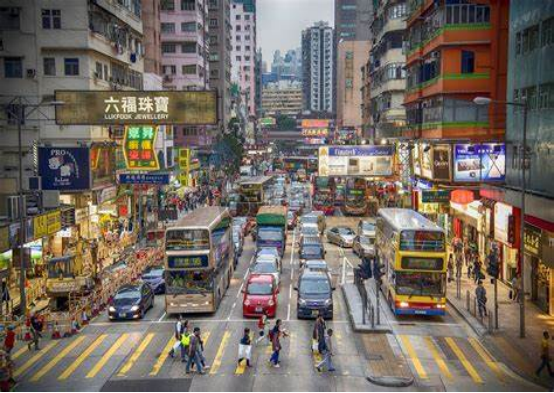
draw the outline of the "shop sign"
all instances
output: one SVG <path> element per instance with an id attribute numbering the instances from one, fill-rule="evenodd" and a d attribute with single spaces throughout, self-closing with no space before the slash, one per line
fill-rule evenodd
<path id="1" fill-rule="evenodd" d="M 0 253 L 2 253 L 11 249 L 10 245 L 9 226 L 5 226 L 0 228 Z"/>
<path id="2" fill-rule="evenodd" d="M 74 292 L 78 290 L 77 280 L 65 281 L 60 281 L 48 280 L 47 291 L 54 294 L 57 293 L 65 293 Z"/>
<path id="3" fill-rule="evenodd" d="M 432 170 L 432 148 L 430 144 L 426 143 L 421 143 L 418 147 L 422 150 L 420 151 L 421 163 L 421 176 L 428 179 L 432 179 L 433 175 Z"/>
<path id="4" fill-rule="evenodd" d="M 489 181 L 501 181 L 505 179 L 505 160 L 506 156 L 504 143 L 485 143 L 483 144 L 456 144 L 454 147 L 454 181 L 470 182 Z"/>
<path id="5" fill-rule="evenodd" d="M 450 191 L 448 190 L 423 190 L 422 193 L 422 202 L 425 203 L 448 203 L 450 200 Z"/>
<path id="6" fill-rule="evenodd" d="M 303 129 L 302 131 L 302 135 L 308 137 L 324 137 L 328 136 L 329 132 L 330 131 L 326 128 L 312 128 L 308 129 Z"/>
<path id="7" fill-rule="evenodd" d="M 63 91 L 57 90 L 55 94 L 55 101 L 64 101 L 63 105 L 56 106 L 56 124 L 61 125 L 124 125 L 151 124 L 160 125 L 177 124 L 198 125 L 217 125 L 217 96 L 215 91 Z"/>
<path id="8" fill-rule="evenodd" d="M 39 174 L 42 179 L 42 189 L 47 190 L 74 191 L 90 189 L 91 181 L 89 151 L 89 147 L 39 147 L 38 152 L 38 166 Z"/>
<path id="9" fill-rule="evenodd" d="M 541 260 L 543 264 L 551 268 L 554 268 L 554 232 L 542 231 L 542 256 Z"/>
<path id="10" fill-rule="evenodd" d="M 271 117 L 266 117 L 268 118 L 264 118 L 260 119 L 260 122 L 261 126 L 272 126 L 276 125 L 276 119 Z"/>
<path id="11" fill-rule="evenodd" d="M 61 211 L 56 211 L 45 214 L 40 215 L 33 218 L 33 239 L 39 239 L 48 236 L 57 232 L 62 229 L 61 220 Z"/>
<path id="12" fill-rule="evenodd" d="M 328 119 L 303 119 L 301 123 L 301 127 L 302 129 L 311 128 L 329 128 L 330 120 Z"/>
<path id="13" fill-rule="evenodd" d="M 435 145 L 432 150 L 433 154 L 433 180 L 441 180 L 450 181 L 450 150 L 449 146 L 445 145 Z"/>
<path id="14" fill-rule="evenodd" d="M 525 251 L 530 254 L 539 257 L 541 256 L 541 251 L 542 233 L 541 229 L 535 227 L 526 223 L 525 226 L 524 239 L 524 243 Z"/>
<path id="15" fill-rule="evenodd" d="M 124 173 L 119 175 L 119 184 L 135 184 L 158 185 L 165 185 L 169 184 L 170 178 L 170 174 L 136 174 Z"/>
<path id="16" fill-rule="evenodd" d="M 360 145 L 358 146 L 325 146 L 319 148 L 319 176 L 391 176 L 393 173 L 394 149 L 394 145 Z"/>
<path id="17" fill-rule="evenodd" d="M 92 186 L 93 190 L 104 187 L 108 185 L 114 184 L 115 180 L 116 167 L 115 150 L 115 146 L 102 143 L 93 143 L 91 146 L 90 151 Z"/>
<path id="18" fill-rule="evenodd" d="M 97 204 L 99 205 L 109 200 L 113 199 L 117 197 L 117 188 L 116 186 L 113 186 L 105 188 L 98 192 L 97 200 Z"/>
<path id="19" fill-rule="evenodd" d="M 75 220 L 77 224 L 82 222 L 88 220 L 89 212 L 89 208 L 85 207 L 86 208 L 79 208 L 75 209 Z"/>
<path id="20" fill-rule="evenodd" d="M 126 164 L 126 168 L 130 170 L 159 170 L 159 165 L 158 158 L 155 152 L 154 147 L 158 131 L 158 127 L 148 126 L 130 126 L 125 128 L 125 135 L 123 149 Z"/>
<path id="21" fill-rule="evenodd" d="M 499 241 L 505 244 L 510 244 L 509 239 L 509 230 L 511 218 L 513 214 L 513 210 L 512 206 L 497 202 L 494 206 L 494 234 L 495 240 Z"/>
<path id="22" fill-rule="evenodd" d="M 325 139 L 323 138 L 304 138 L 304 144 L 309 145 L 324 145 L 325 143 Z"/>
<path id="23" fill-rule="evenodd" d="M 414 144 L 414 148 L 412 150 L 412 158 L 414 175 L 419 176 L 423 175 L 422 174 L 421 162 L 420 157 L 421 159 L 420 150 L 420 145 L 418 144 Z"/>

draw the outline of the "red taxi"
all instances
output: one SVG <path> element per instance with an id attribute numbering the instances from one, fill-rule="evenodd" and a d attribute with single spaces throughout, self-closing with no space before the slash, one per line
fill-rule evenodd
<path id="1" fill-rule="evenodd" d="M 264 274 L 251 274 L 248 278 L 245 286 L 242 291 L 243 295 L 243 316 L 248 317 L 256 317 L 262 315 L 265 311 L 269 317 L 275 317 L 277 308 L 277 298 L 279 290 L 276 284 L 275 279 L 272 275 Z"/>

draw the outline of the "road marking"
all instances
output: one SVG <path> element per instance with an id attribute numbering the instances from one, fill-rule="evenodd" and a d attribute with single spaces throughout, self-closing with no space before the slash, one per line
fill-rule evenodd
<path id="1" fill-rule="evenodd" d="M 167 314 L 165 311 L 164 312 L 160 318 L 158 319 L 158 323 L 159 322 L 163 321 Z"/>
<path id="2" fill-rule="evenodd" d="M 242 292 L 242 289 L 244 285 L 244 280 L 241 284 L 241 286 L 240 286 L 236 296 L 236 299 L 238 299 Z"/>
<path id="3" fill-rule="evenodd" d="M 287 316 L 286 321 L 290 321 L 291 310 L 291 306 L 290 301 L 287 306 Z"/>
<path id="4" fill-rule="evenodd" d="M 12 360 L 15 360 L 21 356 L 26 352 L 29 351 L 27 345 L 24 345 L 24 347 L 20 349 L 12 356 L 11 357 Z"/>
<path id="5" fill-rule="evenodd" d="M 228 317 L 227 320 L 228 321 L 230 320 L 233 312 L 237 304 L 237 300 L 236 299 L 232 306 Z"/>
<path id="6" fill-rule="evenodd" d="M 421 379 L 427 379 L 428 377 L 426 372 L 413 347 L 410 341 L 408 336 L 400 335 L 400 338 L 413 364 L 416 371 Z"/>
<path id="7" fill-rule="evenodd" d="M 201 323 L 219 323 L 223 322 L 242 323 L 246 323 L 251 322 L 254 320 L 245 318 L 229 319 L 206 319 L 202 318 L 196 319 L 192 317 L 188 321 L 200 324 Z M 175 321 L 171 320 L 165 320 L 160 322 L 149 320 L 151 321 L 143 321 L 140 326 L 146 326 L 156 324 L 175 324 Z M 114 326 L 113 322 L 93 322 L 87 326 Z M 117 323 L 117 327 L 131 326 L 136 327 L 138 323 L 134 322 L 122 322 Z M 333 324 L 350 324 L 350 321 L 346 319 L 342 319 L 338 320 L 333 319 Z M 302 323 L 303 321 L 299 322 Z"/>
<path id="8" fill-rule="evenodd" d="M 66 356 L 83 341 L 86 337 L 85 335 L 81 335 L 65 348 L 49 362 L 29 380 L 32 382 L 36 382 L 52 369 L 54 367 Z"/>
<path id="9" fill-rule="evenodd" d="M 223 354 L 228 342 L 230 337 L 230 332 L 226 330 L 222 338 L 221 343 L 219 347 L 213 362 L 212 367 L 210 370 L 210 374 L 215 374 L 221 366 Z"/>
<path id="10" fill-rule="evenodd" d="M 160 354 L 150 373 L 148 374 L 151 376 L 156 376 L 159 372 L 164 363 L 169 355 L 169 353 L 173 346 L 176 340 L 174 336 L 172 335 L 168 341 L 164 348 Z"/>
<path id="11" fill-rule="evenodd" d="M 52 341 L 39 351 L 25 363 L 20 367 L 16 369 L 14 373 L 14 377 L 18 377 L 19 376 L 25 372 L 30 368 L 52 349 L 52 348 L 58 344 L 58 341 Z"/>
<path id="12" fill-rule="evenodd" d="M 445 337 L 445 341 L 450 347 L 456 356 L 457 356 L 464 367 L 473 380 L 477 383 L 483 383 L 483 381 L 475 369 L 467 359 L 461 350 L 455 342 L 452 337 Z"/>
<path id="13" fill-rule="evenodd" d="M 446 363 L 440 355 L 436 345 L 433 341 L 431 337 L 427 336 L 425 340 L 430 351 L 442 374 L 449 379 L 453 379 L 453 377 Z"/>
<path id="14" fill-rule="evenodd" d="M 479 341 L 474 338 L 470 337 L 468 340 L 473 348 L 479 355 L 484 361 L 491 370 L 499 377 L 501 382 L 504 383 L 506 382 L 502 380 L 503 372 L 500 368 L 497 363 L 490 354 L 483 346 Z"/>
<path id="15" fill-rule="evenodd" d="M 146 337 L 140 344 L 133 354 L 130 358 L 121 369 L 118 374 L 119 377 L 125 376 L 125 375 L 132 367 L 140 357 L 148 345 L 154 337 L 155 333 L 149 333 Z"/>
<path id="16" fill-rule="evenodd" d="M 86 378 L 94 378 L 98 373 L 121 346 L 125 342 L 129 335 L 128 333 L 124 333 L 124 334 L 117 339 L 117 340 L 89 372 L 86 376 Z"/>
<path id="17" fill-rule="evenodd" d="M 103 334 L 96 339 L 67 369 L 59 376 L 58 380 L 64 380 L 68 378 L 81 364 L 104 340 L 107 336 L 107 334 Z"/>

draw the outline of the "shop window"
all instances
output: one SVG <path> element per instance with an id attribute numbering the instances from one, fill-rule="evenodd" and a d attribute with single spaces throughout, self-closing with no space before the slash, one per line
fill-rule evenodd
<path id="1" fill-rule="evenodd" d="M 474 52 L 470 51 L 462 51 L 461 56 L 461 72 L 466 74 L 469 73 L 474 73 L 475 60 L 475 56 Z"/>

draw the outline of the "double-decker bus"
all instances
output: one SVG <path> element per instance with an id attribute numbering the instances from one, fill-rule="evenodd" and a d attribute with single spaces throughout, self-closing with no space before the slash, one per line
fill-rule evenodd
<path id="1" fill-rule="evenodd" d="M 383 279 L 381 288 L 393 312 L 397 315 L 405 314 L 412 315 L 444 315 L 446 304 L 446 288 L 447 256 L 444 230 L 420 214 L 410 209 L 387 208 L 378 210 L 376 229 L 376 258 L 383 268 Z"/>
<path id="2" fill-rule="evenodd" d="M 362 178 L 350 178 L 346 180 L 345 191 L 345 199 L 343 211 L 345 215 L 362 216 L 366 215 L 368 210 L 367 185 L 367 181 Z"/>
<path id="3" fill-rule="evenodd" d="M 183 313 L 203 313 L 216 311 L 230 283 L 233 272 L 234 250 L 232 246 L 231 230 L 231 218 L 227 209 L 220 207 L 202 207 L 183 217 L 173 226 L 166 229 L 165 240 L 165 280 L 166 284 L 165 309 L 168 314 Z"/>
<path id="4" fill-rule="evenodd" d="M 333 177 L 315 176 L 313 184 L 313 192 L 312 205 L 314 210 L 323 211 L 327 215 L 332 215 L 334 212 L 335 182 Z"/>
<path id="5" fill-rule="evenodd" d="M 239 182 L 239 199 L 236 210 L 238 216 L 246 216 L 255 217 L 259 209 L 271 196 L 269 191 L 270 187 L 273 183 L 273 176 L 259 176 L 257 177 L 253 177 L 247 178 Z"/>

